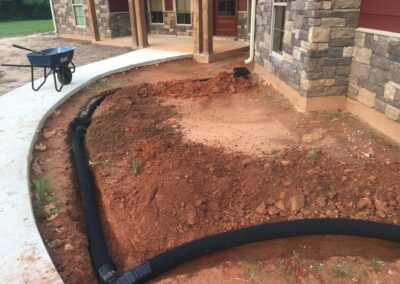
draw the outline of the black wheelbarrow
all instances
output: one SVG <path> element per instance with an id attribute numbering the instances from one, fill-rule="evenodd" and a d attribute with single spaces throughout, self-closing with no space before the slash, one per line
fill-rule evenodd
<path id="1" fill-rule="evenodd" d="M 72 79 L 72 75 L 75 71 L 75 66 L 72 61 L 75 48 L 73 47 L 63 46 L 55 48 L 50 48 L 39 51 L 34 50 L 17 45 L 12 45 L 14 47 L 30 51 L 27 55 L 30 65 L 2 64 L 2 66 L 20 67 L 27 68 L 31 68 L 31 86 L 34 91 L 38 91 L 45 83 L 48 77 L 53 73 L 54 82 L 56 91 L 59 92 L 62 90 L 63 86 L 71 83 Z M 34 68 L 43 68 L 44 76 L 43 80 L 39 86 L 35 86 Z M 57 78 L 60 84 L 60 86 L 57 82 Z"/>

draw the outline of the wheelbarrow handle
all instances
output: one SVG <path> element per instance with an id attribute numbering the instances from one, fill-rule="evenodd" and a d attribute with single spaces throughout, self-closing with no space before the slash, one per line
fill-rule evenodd
<path id="1" fill-rule="evenodd" d="M 38 51 L 24 47 L 19 45 L 13 44 L 12 46 L 16 48 L 17 48 L 33 52 L 34 53 L 38 53 L 42 55 L 46 55 L 42 52 Z"/>

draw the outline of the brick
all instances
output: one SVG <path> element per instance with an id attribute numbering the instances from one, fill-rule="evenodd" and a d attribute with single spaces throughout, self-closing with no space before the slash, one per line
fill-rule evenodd
<path id="1" fill-rule="evenodd" d="M 390 38 L 381 36 L 376 39 L 374 39 L 374 41 L 372 45 L 372 50 L 374 54 L 387 57 L 388 49 L 389 39 Z"/>
<path id="2" fill-rule="evenodd" d="M 332 8 L 337 9 L 357 9 L 360 7 L 361 1 L 362 0 L 332 0 Z"/>
<path id="3" fill-rule="evenodd" d="M 396 40 L 393 40 L 388 43 L 388 48 L 387 52 L 392 55 L 399 56 L 400 58 L 400 41 Z"/>
<path id="4" fill-rule="evenodd" d="M 326 49 L 329 47 L 328 43 L 313 43 L 306 41 L 301 41 L 301 47 L 305 49 L 321 50 Z"/>
<path id="5" fill-rule="evenodd" d="M 372 34 L 366 33 L 365 35 L 364 46 L 365 48 L 372 49 L 374 41 L 375 41 L 374 39 L 374 35 Z"/>
<path id="6" fill-rule="evenodd" d="M 348 89 L 347 85 L 345 86 L 338 86 L 326 87 L 324 90 L 324 95 L 327 96 L 344 96 L 348 93 Z"/>
<path id="7" fill-rule="evenodd" d="M 328 79 L 314 80 L 310 80 L 302 78 L 300 82 L 301 86 L 304 90 L 310 91 L 323 90 L 324 87 L 334 86 L 335 84 L 335 80 L 333 79 Z"/>
<path id="8" fill-rule="evenodd" d="M 378 111 L 383 113 L 384 112 L 386 107 L 386 103 L 383 101 L 379 99 L 376 99 L 374 103 L 374 109 Z"/>
<path id="9" fill-rule="evenodd" d="M 384 94 L 384 98 L 388 100 L 393 101 L 395 98 L 396 92 L 397 94 L 400 90 L 400 84 L 394 83 L 396 82 L 389 81 L 389 82 L 385 84 Z"/>
<path id="10" fill-rule="evenodd" d="M 348 76 L 350 73 L 351 69 L 351 65 L 343 65 L 341 66 L 337 66 L 336 71 L 336 75 L 343 76 Z"/>
<path id="11" fill-rule="evenodd" d="M 369 107 L 374 107 L 376 94 L 371 92 L 366 89 L 362 88 L 359 88 L 358 97 L 357 96 L 358 101 Z"/>
<path id="12" fill-rule="evenodd" d="M 343 47 L 331 47 L 333 48 L 329 48 L 328 51 L 327 56 L 331 58 L 342 58 L 343 56 Z"/>
<path id="13" fill-rule="evenodd" d="M 335 79 L 335 85 L 338 86 L 348 86 L 349 81 L 349 77 L 347 76 L 337 76 Z"/>
<path id="14" fill-rule="evenodd" d="M 389 77 L 388 75 L 389 80 L 394 82 L 398 84 L 400 84 L 400 75 L 399 77 L 400 71 L 400 63 L 398 63 L 392 62 L 389 68 Z"/>
<path id="15" fill-rule="evenodd" d="M 343 57 L 352 57 L 354 52 L 354 47 L 352 46 L 348 46 L 350 47 L 344 47 L 343 50 Z"/>
<path id="16" fill-rule="evenodd" d="M 311 42 L 325 43 L 329 42 L 330 30 L 330 28 L 328 27 L 311 27 L 309 31 L 308 37 L 308 41 Z"/>
<path id="17" fill-rule="evenodd" d="M 354 45 L 358 47 L 364 47 L 365 39 L 365 33 L 361 32 L 356 32 L 355 36 Z"/>
<path id="18" fill-rule="evenodd" d="M 370 61 L 371 66 L 373 66 L 381 69 L 387 71 L 389 70 L 390 62 L 390 60 L 386 57 L 373 54 Z"/>
<path id="19" fill-rule="evenodd" d="M 321 18 L 321 25 L 323 26 L 327 26 L 332 27 L 341 26 L 341 27 L 346 25 L 346 20 L 343 18 L 332 18 L 328 17 L 330 18 Z"/>
<path id="20" fill-rule="evenodd" d="M 375 67 L 372 67 L 371 69 L 370 76 L 369 78 L 371 83 L 375 85 L 384 86 L 387 81 L 388 81 L 387 77 L 388 73 L 387 72 Z"/>
<path id="21" fill-rule="evenodd" d="M 385 108 L 385 116 L 392 120 L 397 121 L 399 120 L 400 116 L 400 111 L 399 109 L 388 104 L 387 104 Z"/>
<path id="22" fill-rule="evenodd" d="M 354 38 L 355 34 L 355 30 L 354 28 L 338 27 L 334 27 L 336 28 L 331 28 L 331 32 L 330 36 L 332 39 L 341 38 Z"/>
<path id="23" fill-rule="evenodd" d="M 331 39 L 329 42 L 329 46 L 334 47 L 345 47 L 354 46 L 354 39 L 352 38 L 337 38 L 335 39 Z"/>
<path id="24" fill-rule="evenodd" d="M 356 48 L 355 51 L 354 56 L 354 60 L 361 63 L 370 64 L 370 60 L 372 55 L 372 51 L 371 49 L 363 48 Z"/>

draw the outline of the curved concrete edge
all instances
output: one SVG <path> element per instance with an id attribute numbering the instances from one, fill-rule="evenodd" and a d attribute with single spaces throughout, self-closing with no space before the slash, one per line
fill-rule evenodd
<path id="1" fill-rule="evenodd" d="M 179 59 L 192 58 L 192 54 L 145 49 L 141 49 L 90 64 L 77 68 L 72 83 L 64 87 L 61 93 L 56 93 L 52 80 L 46 83 L 39 92 L 34 92 L 29 83 L 10 92 L 0 97 L 0 225 L 2 229 L 0 233 L 0 279 L 6 283 L 63 283 L 47 251 L 36 225 L 33 213 L 30 195 L 30 177 L 29 173 L 31 154 L 39 132 L 44 122 L 54 110 L 80 90 L 95 81 L 114 73 L 125 71 L 130 69 Z"/>

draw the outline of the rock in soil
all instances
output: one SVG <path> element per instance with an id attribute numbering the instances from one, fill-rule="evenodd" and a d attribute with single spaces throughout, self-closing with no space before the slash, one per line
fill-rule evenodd
<path id="1" fill-rule="evenodd" d="M 305 199 L 304 195 L 295 195 L 290 198 L 291 212 L 294 213 L 298 213 L 304 207 L 305 203 Z"/>

